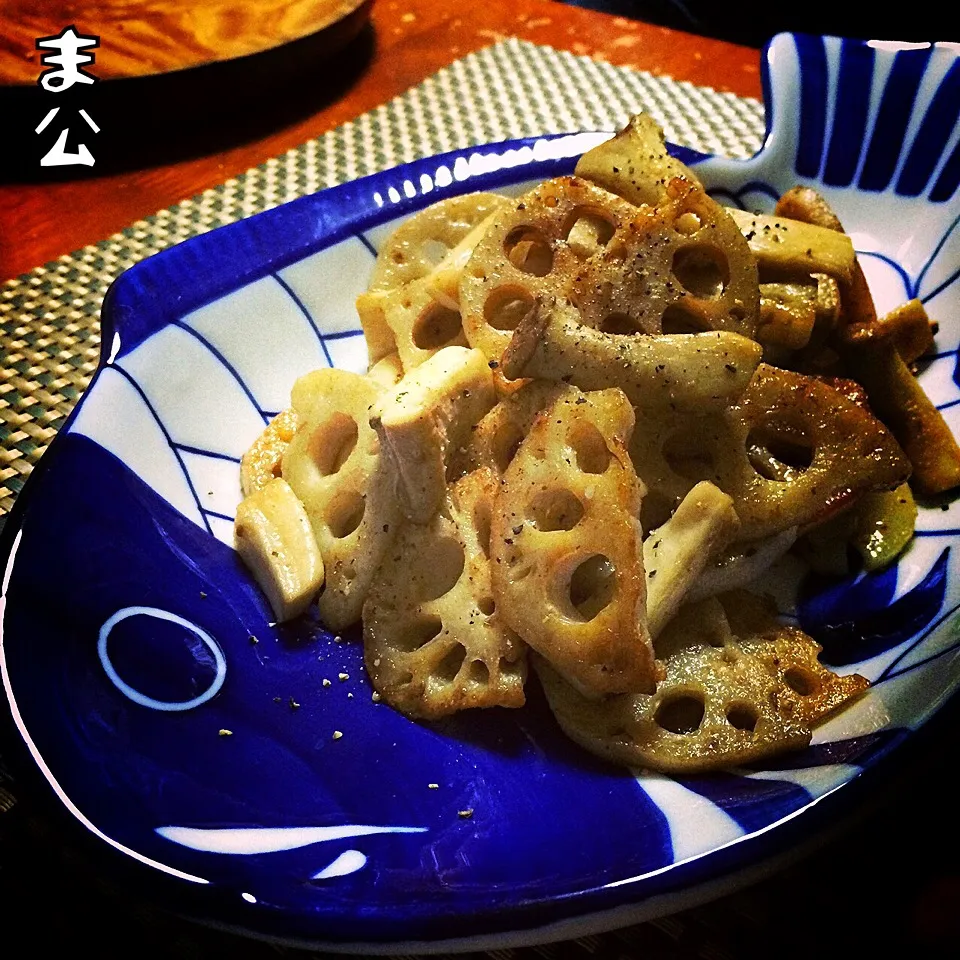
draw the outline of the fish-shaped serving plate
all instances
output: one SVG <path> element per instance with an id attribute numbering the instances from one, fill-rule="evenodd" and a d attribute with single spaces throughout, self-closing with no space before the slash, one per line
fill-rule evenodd
<path id="1" fill-rule="evenodd" d="M 711 776 L 673 777 L 609 767 L 564 738 L 532 683 L 528 707 L 417 724 L 372 699 L 356 633 L 334 637 L 310 616 L 281 629 L 232 547 L 241 456 L 269 419 L 286 406 L 296 377 L 325 364 L 363 371 L 367 357 L 353 302 L 367 282 L 378 247 L 403 218 L 441 197 L 476 190 L 519 191 L 533 182 L 572 170 L 578 155 L 610 134 L 585 133 L 487 146 L 434 157 L 311 196 L 186 242 L 137 265 L 114 283 L 103 308 L 103 357 L 93 384 L 32 477 L 3 533 L 0 673 L 7 713 L 5 751 L 68 831 L 146 893 L 192 916 L 265 936 L 337 949 L 407 950 L 529 943 L 605 929 L 676 910 L 752 877 L 765 862 L 811 837 L 864 772 L 892 762 L 960 683 L 958 636 L 960 507 L 950 500 L 921 506 L 915 539 L 895 567 L 834 581 L 805 579 L 777 592 L 782 608 L 824 645 L 823 659 L 842 672 L 859 671 L 874 683 L 867 695 L 818 730 L 809 748 L 764 765 Z M 827 196 L 851 233 L 881 311 L 918 296 L 942 326 L 921 380 L 952 426 L 960 426 L 960 239 L 957 185 L 960 178 L 960 61 L 953 50 L 783 34 L 765 54 L 769 136 L 757 157 L 741 163 L 679 151 L 718 198 L 759 209 L 795 183 L 813 184 Z"/>

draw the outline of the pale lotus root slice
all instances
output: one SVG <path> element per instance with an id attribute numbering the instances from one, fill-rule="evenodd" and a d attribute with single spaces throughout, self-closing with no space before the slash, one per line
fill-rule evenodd
<path id="1" fill-rule="evenodd" d="M 645 615 L 645 589 L 641 530 L 637 518 L 643 491 L 627 455 L 626 445 L 633 422 L 633 410 L 621 390 L 613 389 L 589 394 L 570 390 L 541 412 L 506 470 L 494 510 L 491 532 L 494 597 L 503 620 L 571 682 L 589 695 L 653 689 L 655 666 Z"/>
<path id="2" fill-rule="evenodd" d="M 385 389 L 370 378 L 343 370 L 324 368 L 305 375 L 294 384 L 291 401 L 300 425 L 282 458 L 282 475 L 303 504 L 312 526 L 324 563 L 326 582 L 317 604 L 322 618 L 328 629 L 339 630 L 359 620 L 366 595 L 381 560 L 395 533 L 399 516 L 395 493 L 395 479 L 380 452 L 377 434 L 369 425 L 370 411 Z"/>
<path id="3" fill-rule="evenodd" d="M 638 417 L 629 448 L 637 472 L 652 493 L 645 499 L 643 518 L 646 524 L 660 524 L 698 480 L 710 480 L 731 497 L 741 523 L 737 541 L 758 541 L 794 527 L 812 527 L 852 504 L 862 493 L 895 488 L 909 475 L 910 466 L 893 436 L 868 410 L 821 380 L 762 364 L 741 399 L 724 412 L 679 413 L 673 416 Z"/>
<path id="4" fill-rule="evenodd" d="M 732 217 L 696 183 L 678 177 L 667 185 L 667 196 L 658 206 L 641 208 L 622 232 L 622 245 L 611 244 L 579 269 L 567 294 L 579 308 L 584 325 L 613 333 L 682 333 L 723 330 L 755 338 L 759 314 L 760 298 L 757 265 L 746 240 Z"/>
<path id="5" fill-rule="evenodd" d="M 415 214 L 398 227 L 380 249 L 373 270 L 368 289 L 373 292 L 395 289 L 425 277 L 432 272 L 457 245 L 480 223 L 508 202 L 506 198 L 492 193 L 472 193 L 440 200 Z"/>
<path id="6" fill-rule="evenodd" d="M 376 363 L 394 351 L 398 355 L 404 372 L 409 372 L 427 360 L 442 348 L 450 346 L 468 346 L 457 302 L 438 300 L 434 289 L 428 280 L 418 280 L 397 289 L 380 292 L 362 294 L 357 300 L 357 307 L 368 346 L 368 354 L 372 362 Z"/>
<path id="7" fill-rule="evenodd" d="M 371 363 L 375 364 L 396 353 L 404 371 L 408 372 L 445 347 L 453 345 L 467 346 L 459 304 L 459 284 L 463 269 L 476 245 L 484 235 L 494 215 L 490 214 L 471 229 L 429 273 L 396 288 L 367 291 L 357 298 L 356 304 Z"/>
<path id="8" fill-rule="evenodd" d="M 493 471 L 481 470 L 461 478 L 450 490 L 445 509 L 424 526 L 406 522 L 381 566 L 363 610 L 365 664 L 373 685 L 385 701 L 406 715 L 433 720 L 464 709 L 483 707 L 520 707 L 525 702 L 526 646 L 502 620 L 493 598 L 489 561 L 490 511 L 499 483 Z"/>
<path id="9" fill-rule="evenodd" d="M 626 228 L 637 211 L 632 205 L 585 181 L 572 177 L 560 177 L 540 184 L 495 217 L 491 226 L 477 245 L 461 276 L 459 296 L 464 329 L 471 345 L 482 350 L 490 360 L 498 360 L 508 344 L 513 330 L 538 298 L 563 297 L 585 265 L 605 253 L 622 249 Z"/>
<path id="10" fill-rule="evenodd" d="M 502 357 L 501 368 L 507 378 L 530 377 L 569 382 L 587 391 L 616 386 L 622 390 L 638 410 L 664 412 L 681 408 L 691 411 L 726 408 L 745 391 L 761 358 L 761 345 L 739 334 L 723 331 L 688 334 L 624 336 L 596 330 L 583 325 L 578 311 L 568 304 L 537 302 L 517 327 Z"/>
<path id="11" fill-rule="evenodd" d="M 684 606 L 657 640 L 657 652 L 666 673 L 653 695 L 623 694 L 600 700 L 587 699 L 538 658 L 534 661 L 552 711 L 566 734 L 594 754 L 620 764 L 678 774 L 695 774 L 752 762 L 809 745 L 813 725 L 827 714 L 804 703 L 809 697 L 835 711 L 864 690 L 864 678 L 837 677 L 818 664 L 819 645 L 798 631 L 781 625 L 769 614 L 754 622 L 732 624 L 727 617 L 743 599 L 738 595 L 728 595 L 720 600 L 713 598 Z M 795 663 L 817 679 L 815 687 L 805 688 L 790 671 Z M 784 670 L 773 663 L 783 650 L 789 650 L 791 666 Z"/>
<path id="12" fill-rule="evenodd" d="M 240 467 L 241 489 L 245 497 L 249 496 L 266 486 L 272 480 L 280 476 L 281 461 L 283 453 L 295 433 L 297 426 L 297 418 L 294 410 L 290 408 L 275 416 L 243 456 Z"/>
<path id="13" fill-rule="evenodd" d="M 458 476 L 482 467 L 491 468 L 499 477 L 503 474 L 513 459 L 524 437 L 528 434 L 540 412 L 555 401 L 562 393 L 576 390 L 561 382 L 545 380 L 530 380 L 521 384 L 517 390 L 503 397 L 473 428 L 468 443 L 454 452 L 451 465 L 452 476 Z"/>

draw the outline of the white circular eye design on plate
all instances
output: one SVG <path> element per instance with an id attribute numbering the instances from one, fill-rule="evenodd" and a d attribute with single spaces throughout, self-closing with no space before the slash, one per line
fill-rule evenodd
<path id="1" fill-rule="evenodd" d="M 198 626 L 173 613 L 157 608 L 141 606 L 130 606 L 117 611 L 101 627 L 98 640 L 98 654 L 105 672 L 114 685 L 126 696 L 137 704 L 159 711 L 186 711 L 201 705 L 215 696 L 222 686 L 226 675 L 226 662 L 222 650 L 213 638 Z M 177 624 L 200 639 L 213 655 L 216 668 L 216 674 L 210 686 L 201 694 L 187 701 L 160 701 L 145 695 L 128 684 L 119 676 L 110 659 L 107 648 L 110 634 L 115 625 L 128 618 L 143 615 Z"/>

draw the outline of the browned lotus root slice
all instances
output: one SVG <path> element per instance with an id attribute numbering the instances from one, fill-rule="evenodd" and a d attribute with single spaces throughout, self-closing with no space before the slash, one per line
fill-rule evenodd
<path id="1" fill-rule="evenodd" d="M 709 480 L 732 497 L 741 525 L 737 540 L 758 540 L 791 528 L 817 524 L 854 502 L 859 495 L 870 490 L 893 489 L 909 475 L 910 466 L 891 433 L 872 414 L 821 380 L 762 364 L 740 401 L 722 413 L 638 418 L 629 449 L 639 476 L 654 494 L 645 500 L 644 523 L 661 523 L 696 481 Z"/>
<path id="2" fill-rule="evenodd" d="M 626 444 L 633 422 L 633 411 L 622 391 L 614 389 L 588 394 L 573 390 L 564 393 L 538 416 L 505 473 L 494 511 L 491 530 L 494 594 L 502 619 L 574 685 L 591 695 L 653 688 L 655 665 L 645 617 L 645 587 L 640 526 L 637 518 L 643 490 L 627 457 Z"/>
<path id="3" fill-rule="evenodd" d="M 329 629 L 339 630 L 359 620 L 363 603 L 379 563 L 394 534 L 398 517 L 394 477 L 380 454 L 377 436 L 369 424 L 369 411 L 385 389 L 371 379 L 348 371 L 324 368 L 298 379 L 292 391 L 292 404 L 299 421 L 298 429 L 282 457 L 282 474 L 305 507 L 324 561 L 326 583 L 318 602 L 319 612 Z"/>
<path id="4" fill-rule="evenodd" d="M 539 296 L 563 296 L 585 264 L 601 256 L 603 252 L 623 249 L 624 230 L 638 211 L 632 205 L 598 187 L 573 177 L 562 177 L 542 183 L 496 216 L 465 267 L 460 283 L 460 299 L 464 329 L 471 345 L 482 350 L 490 360 L 498 360 L 510 339 L 511 333 Z"/>
<path id="5" fill-rule="evenodd" d="M 724 407 L 738 398 L 746 389 L 761 358 L 761 345 L 739 334 L 724 331 L 693 334 L 626 336 L 607 333 L 581 325 L 577 311 L 568 305 L 536 304 L 516 329 L 500 365 L 506 377 L 524 376 L 567 381 L 587 391 L 619 386 L 637 408 L 647 411 L 682 408 L 689 410 Z"/>
<path id="6" fill-rule="evenodd" d="M 671 773 L 697 773 L 754 761 L 809 744 L 813 724 L 860 693 L 868 684 L 860 677 L 838 677 L 818 663 L 819 645 L 800 631 L 782 625 L 751 603 L 749 616 L 735 617 L 735 612 L 744 601 L 742 593 L 685 605 L 657 641 L 657 652 L 666 671 L 654 694 L 623 694 L 596 701 L 584 697 L 539 658 L 534 660 L 551 708 L 566 734 L 596 755 L 631 767 L 644 767 Z"/>
<path id="7" fill-rule="evenodd" d="M 243 496 L 249 496 L 264 487 L 272 480 L 280 475 L 281 458 L 297 427 L 297 419 L 295 411 L 291 407 L 274 417 L 241 459 L 240 474 Z"/>
<path id="8" fill-rule="evenodd" d="M 395 289 L 429 275 L 475 226 L 508 202 L 503 196 L 487 193 L 474 193 L 444 199 L 415 214 L 398 227 L 379 251 L 368 289 L 373 292 Z"/>
<path id="9" fill-rule="evenodd" d="M 491 508 L 499 483 L 492 471 L 480 470 L 452 484 L 445 509 L 427 525 L 405 524 L 383 562 L 363 610 L 365 664 L 375 688 L 388 703 L 409 716 L 436 718 L 470 707 L 523 706 L 526 671 L 526 646 L 504 623 L 493 600 L 488 556 Z"/>
<path id="10" fill-rule="evenodd" d="M 721 447 L 717 454 L 718 486 L 732 495 L 741 522 L 740 539 L 758 539 L 795 525 L 800 527 L 818 523 L 852 503 L 862 492 L 895 488 L 910 476 L 910 464 L 890 431 L 868 411 L 818 379 L 761 364 L 743 399 L 727 413 L 733 445 Z"/>
<path id="11" fill-rule="evenodd" d="M 776 608 L 769 599 L 740 590 L 719 596 L 733 633 L 741 638 L 741 649 L 761 661 L 769 672 L 798 695 L 794 715 L 807 725 L 814 726 L 869 686 L 869 682 L 862 676 L 855 674 L 839 676 L 828 669 L 818 659 L 822 647 L 799 629 L 780 624 L 776 619 Z"/>
<path id="12" fill-rule="evenodd" d="M 565 295 L 571 298 L 580 310 L 583 324 L 611 333 L 679 333 L 721 329 L 751 337 L 755 336 L 760 305 L 757 266 L 748 244 L 731 216 L 697 183 L 677 178 L 667 184 L 665 199 L 658 206 L 640 208 L 618 237 L 621 243 L 611 244 L 577 270 Z"/>

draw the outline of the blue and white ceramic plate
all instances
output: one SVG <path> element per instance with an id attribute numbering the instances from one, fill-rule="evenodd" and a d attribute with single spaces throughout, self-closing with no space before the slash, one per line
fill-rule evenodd
<path id="1" fill-rule="evenodd" d="M 58 810 L 107 860 L 193 915 L 267 936 L 346 949 L 415 949 L 531 942 L 596 930 L 675 910 L 813 833 L 838 793 L 914 735 L 960 684 L 960 506 L 946 501 L 921 508 L 916 539 L 896 568 L 834 582 L 805 580 L 779 599 L 823 645 L 825 661 L 873 680 L 869 695 L 817 731 L 812 746 L 769 765 L 706 777 L 669 777 L 616 769 L 591 758 L 561 736 L 534 688 L 529 707 L 418 725 L 372 699 L 356 637 L 334 638 L 315 620 L 280 629 L 231 547 L 240 457 L 271 416 L 285 407 L 294 378 L 324 364 L 363 370 L 366 356 L 354 308 L 382 239 L 405 217 L 440 197 L 473 190 L 509 190 L 572 169 L 576 156 L 603 136 L 584 134 L 504 144 L 441 156 L 323 192 L 182 244 L 135 267 L 116 282 L 104 307 L 104 353 L 95 381 L 31 481 L 4 533 L 2 680 L 16 746 Z M 826 193 L 854 238 L 881 311 L 916 295 L 943 324 L 922 381 L 953 426 L 960 426 L 960 203 L 960 61 L 953 50 L 780 35 L 765 54 L 771 127 L 762 153 L 745 163 L 682 154 L 719 197 L 760 208 L 797 181 Z"/>

